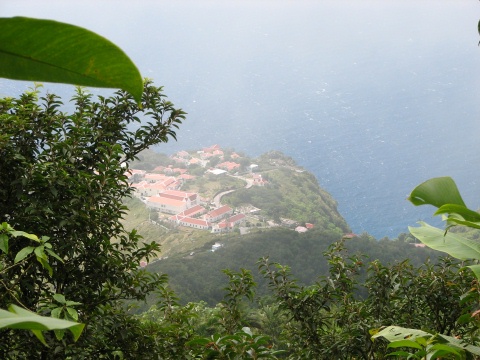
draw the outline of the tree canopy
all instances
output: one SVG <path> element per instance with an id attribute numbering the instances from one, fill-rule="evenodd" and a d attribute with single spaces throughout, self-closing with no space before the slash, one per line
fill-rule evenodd
<path id="1" fill-rule="evenodd" d="M 175 130 L 184 118 L 184 111 L 175 108 L 151 82 L 146 82 L 140 105 L 127 92 L 119 91 L 109 98 L 100 97 L 95 101 L 89 92 L 79 88 L 73 99 L 75 110 L 71 113 L 62 112 L 62 99 L 51 93 L 40 98 L 38 89 L 22 94 L 19 98 L 0 98 L 0 218 L 6 220 L 14 228 L 49 237 L 49 243 L 58 257 L 47 260 L 49 271 L 39 262 L 29 260 L 39 256 L 37 251 L 26 254 L 25 261 L 17 262 L 15 256 L 23 249 L 31 245 L 28 238 L 15 238 L 9 245 L 9 252 L 2 257 L 0 308 L 12 303 L 39 313 L 49 314 L 57 294 L 76 302 L 76 310 L 87 325 L 86 330 L 79 341 L 84 355 L 100 347 L 99 343 L 107 338 L 113 349 L 122 343 L 119 333 L 101 325 L 115 314 L 122 314 L 121 301 L 128 299 L 142 299 L 164 281 L 164 277 L 139 270 L 140 261 L 155 256 L 159 248 L 155 243 L 144 244 L 136 231 L 126 232 L 120 221 L 126 209 L 122 202 L 131 192 L 127 179 L 128 165 L 142 149 L 175 138 Z M 29 354 L 44 353 L 46 348 L 25 345 L 30 337 L 24 333 L 3 330 L 9 334 L 0 345 L 1 357 L 20 356 L 24 350 Z M 68 338 L 64 337 L 63 351 L 69 355 Z M 98 322 L 100 313 L 103 320 Z"/>

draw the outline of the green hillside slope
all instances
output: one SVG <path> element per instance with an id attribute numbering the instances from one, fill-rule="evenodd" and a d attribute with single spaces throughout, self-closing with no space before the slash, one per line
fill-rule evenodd
<path id="1" fill-rule="evenodd" d="M 183 302 L 205 300 L 212 306 L 222 299 L 223 293 L 222 289 L 226 284 L 226 278 L 221 270 L 226 269 L 238 270 L 244 268 L 251 270 L 259 284 L 257 295 L 261 296 L 269 293 L 265 283 L 259 275 L 256 263 L 260 257 L 268 256 L 271 261 L 290 266 L 300 283 L 308 285 L 314 283 L 319 277 L 328 273 L 328 264 L 323 254 L 331 243 L 340 239 L 337 232 L 329 230 L 315 230 L 302 234 L 286 229 L 274 229 L 261 233 L 244 236 L 235 236 L 225 237 L 221 243 L 223 246 L 214 252 L 207 245 L 192 256 L 179 256 L 155 262 L 147 267 L 149 271 L 168 274 L 172 288 L 177 292 Z M 427 258 L 436 259 L 440 253 L 427 249 L 417 248 L 411 244 L 400 241 L 383 240 L 379 241 L 365 234 L 347 241 L 347 245 L 350 254 L 366 254 L 365 263 L 378 259 L 385 264 L 389 263 L 400 262 L 408 258 L 415 266 L 420 266 Z"/>

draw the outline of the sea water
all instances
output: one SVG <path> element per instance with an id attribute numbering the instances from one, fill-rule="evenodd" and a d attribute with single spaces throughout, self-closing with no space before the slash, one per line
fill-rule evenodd
<path id="1" fill-rule="evenodd" d="M 95 13 L 90 11 L 95 2 L 41 7 L 32 2 L 8 3 L 4 15 L 26 15 L 52 18 L 77 24 L 98 32 L 121 46 L 138 65 L 143 75 L 164 86 L 169 99 L 189 113 L 178 133 L 178 140 L 159 146 L 158 151 L 169 153 L 217 144 L 255 156 L 270 150 L 280 150 L 316 175 L 320 185 L 332 194 L 338 202 L 338 208 L 355 233 L 368 232 L 378 238 L 388 236 L 393 238 L 420 220 L 440 223 L 432 219 L 433 208 L 425 207 L 416 208 L 405 199 L 415 186 L 431 177 L 450 175 L 456 180 L 470 208 L 479 208 L 479 154 L 477 147 L 480 122 L 479 91 L 480 70 L 477 25 L 479 5 L 472 1 L 391 1 L 324 1 L 221 1 L 131 2 L 123 1 L 95 4 Z M 0 88 L 3 94 L 15 86 L 5 81 Z M 52 86 L 62 92 L 66 88 Z"/>

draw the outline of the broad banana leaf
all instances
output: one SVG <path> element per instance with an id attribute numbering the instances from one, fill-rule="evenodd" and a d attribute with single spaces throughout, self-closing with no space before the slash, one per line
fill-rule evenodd
<path id="1" fill-rule="evenodd" d="M 54 82 L 96 87 L 119 88 L 129 92 L 140 103 L 143 90 L 143 81 L 139 71 L 133 63 L 123 51 L 110 41 L 88 30 L 72 25 L 54 21 L 21 17 L 0 18 L 0 77 L 19 80 Z"/>
<path id="2" fill-rule="evenodd" d="M 427 246 L 433 249 L 444 252 L 460 260 L 480 260 L 480 243 L 476 241 L 464 237 L 459 234 L 448 232 L 447 233 L 443 230 L 429 225 L 423 222 L 419 222 L 420 227 L 409 227 L 410 233 Z M 473 265 L 468 266 L 474 273 L 477 278 L 480 279 L 480 265 Z"/>
<path id="3" fill-rule="evenodd" d="M 453 179 L 449 177 L 439 177 L 430 179 L 419 185 L 413 190 L 408 199 L 410 201 L 416 206 L 428 204 L 432 205 L 438 208 L 443 205 L 450 204 L 460 205 L 465 207 L 465 204 Z"/>
<path id="4" fill-rule="evenodd" d="M 444 252 L 458 259 L 463 260 L 475 259 L 480 261 L 480 243 L 466 238 L 458 234 L 449 232 L 445 233 L 445 230 L 431 226 L 423 222 L 419 222 L 420 227 L 409 227 L 410 233 L 427 246 L 433 249 Z"/>

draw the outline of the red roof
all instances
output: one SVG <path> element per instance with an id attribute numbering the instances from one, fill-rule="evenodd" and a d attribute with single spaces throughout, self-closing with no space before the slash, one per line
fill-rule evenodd
<path id="1" fill-rule="evenodd" d="M 205 152 L 212 152 L 216 150 L 220 150 L 221 149 L 219 145 L 216 144 L 209 147 L 205 148 L 203 148 L 204 153 Z"/>
<path id="2" fill-rule="evenodd" d="M 214 218 L 232 211 L 232 210 L 229 206 L 225 205 L 221 207 L 209 212 L 207 215 L 208 216 Z"/>
<path id="3" fill-rule="evenodd" d="M 187 217 L 184 218 L 180 220 L 180 221 L 185 223 L 197 225 L 206 226 L 206 227 L 210 226 L 210 223 L 205 220 L 193 218 Z"/>
<path id="4" fill-rule="evenodd" d="M 153 196 L 148 198 L 147 197 L 147 202 L 149 202 L 163 204 L 178 207 L 180 207 L 184 205 L 184 201 L 179 201 L 179 200 L 162 197 L 157 196 Z"/>
<path id="5" fill-rule="evenodd" d="M 229 220 L 226 221 L 233 223 L 237 222 L 238 221 L 243 220 L 245 217 L 245 215 L 240 213 L 241 214 L 237 214 L 227 219 Z"/>
<path id="6" fill-rule="evenodd" d="M 197 213 L 205 211 L 205 209 L 203 206 L 199 205 L 195 205 L 195 206 L 191 208 L 186 210 L 180 214 L 179 215 L 187 216 L 191 216 Z"/>

